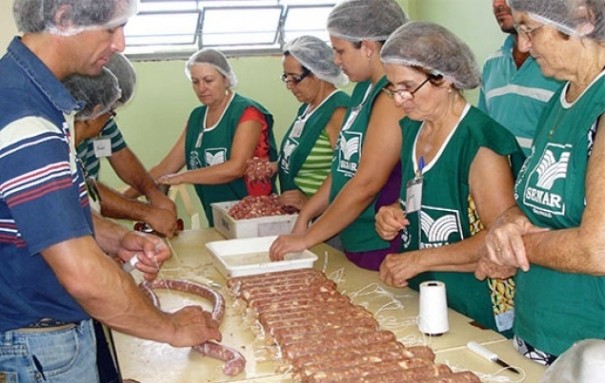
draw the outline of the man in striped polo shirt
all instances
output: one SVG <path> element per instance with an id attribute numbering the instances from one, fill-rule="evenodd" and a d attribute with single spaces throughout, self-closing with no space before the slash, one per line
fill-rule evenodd
<path id="1" fill-rule="evenodd" d="M 114 119 L 116 109 L 120 108 L 129 102 L 134 95 L 136 84 L 136 73 L 133 66 L 126 56 L 120 53 L 115 53 L 106 66 L 116 77 L 121 91 L 121 96 L 106 115 L 100 118 L 106 118 L 111 115 L 97 136 L 88 138 L 76 146 L 77 154 L 85 169 L 88 177 L 94 180 L 99 191 L 100 213 L 105 217 L 138 221 L 146 223 L 155 231 L 171 239 L 178 231 L 176 206 L 172 200 L 163 193 L 132 150 L 128 147 Z M 101 158 L 106 158 L 120 179 L 139 193 L 147 198 L 145 202 L 123 194 L 99 181 Z"/>
<path id="2" fill-rule="evenodd" d="M 73 137 L 73 117 L 80 106 L 60 82 L 71 74 L 98 75 L 114 53 L 123 50 L 125 45 L 123 28 L 128 18 L 136 13 L 138 0 L 14 0 L 13 11 L 17 27 L 24 34 L 13 39 L 0 63 L 0 262 L 0 381 L 63 383 L 99 383 L 96 342 L 91 317 L 95 318 L 111 327 L 132 335 L 180 346 L 192 346 L 210 339 L 221 339 L 217 323 L 199 307 L 187 307 L 168 315 L 155 308 L 110 255 L 127 262 L 135 255 L 140 262 L 137 267 L 149 280 L 157 276 L 158 266 L 171 255 L 166 244 L 157 237 L 135 232 L 91 214 L 89 200 L 82 171 L 76 164 Z"/>
<path id="3" fill-rule="evenodd" d="M 486 60 L 483 68 L 481 89 L 478 104 L 478 108 L 485 112 L 515 135 L 526 156 L 530 154 L 535 130 L 543 108 L 556 90 L 563 84 L 559 81 L 543 76 L 538 65 L 533 57 L 527 52 L 520 52 L 517 46 L 518 38 L 510 7 L 506 4 L 506 0 L 492 0 L 493 12 L 502 31 L 509 34 L 502 47 Z"/>

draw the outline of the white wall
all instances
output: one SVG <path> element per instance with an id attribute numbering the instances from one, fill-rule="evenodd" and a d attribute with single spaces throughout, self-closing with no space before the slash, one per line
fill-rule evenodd
<path id="1" fill-rule="evenodd" d="M 190 110 L 199 103 L 183 73 L 184 61 L 151 61 L 135 63 L 138 81 L 136 96 L 130 104 L 118 111 L 117 121 L 130 147 L 147 167 L 153 166 L 166 154 L 181 132 Z M 440 23 L 450 29 L 468 43 L 481 66 L 486 57 L 498 48 L 504 38 L 493 17 L 490 0 L 398 0 L 413 20 L 426 20 Z M 281 55 L 235 58 L 230 60 L 239 80 L 239 92 L 260 102 L 275 115 L 275 136 L 280 140 L 296 112 L 298 103 L 278 78 L 281 71 Z M 12 37 L 17 33 L 12 14 L 12 0 L 0 0 L 0 53 L 4 52 Z M 102 168 L 101 180 L 115 187 L 122 187 L 121 182 L 115 175 L 109 165 L 105 164 Z M 477 91 L 466 92 L 467 99 L 474 103 L 477 97 Z M 193 193 L 193 199 L 201 212 L 198 198 Z"/>
<path id="2" fill-rule="evenodd" d="M 15 25 L 12 13 L 12 0 L 0 0 L 0 52 L 4 52 L 6 48 L 12 39 L 13 36 L 17 34 L 17 29 Z"/>

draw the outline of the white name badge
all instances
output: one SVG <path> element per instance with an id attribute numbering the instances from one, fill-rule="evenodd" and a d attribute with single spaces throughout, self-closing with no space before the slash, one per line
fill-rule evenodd
<path id="1" fill-rule="evenodd" d="M 112 155 L 111 142 L 112 141 L 108 138 L 102 138 L 98 139 L 95 139 L 93 142 L 94 151 L 95 155 L 97 158 L 108 157 Z"/>
<path id="2" fill-rule="evenodd" d="M 406 196 L 406 209 L 405 213 L 407 214 L 421 210 L 422 198 L 422 191 L 423 177 L 416 177 L 407 183 Z"/>
<path id="3" fill-rule="evenodd" d="M 346 121 L 343 125 L 341 129 L 342 130 L 347 130 L 352 126 L 355 121 L 361 110 L 361 106 L 356 106 L 350 113 Z"/>
<path id="4" fill-rule="evenodd" d="M 291 133 L 291 137 L 295 138 L 299 138 L 301 135 L 306 122 L 306 120 L 305 120 L 300 119 L 295 122 Z"/>

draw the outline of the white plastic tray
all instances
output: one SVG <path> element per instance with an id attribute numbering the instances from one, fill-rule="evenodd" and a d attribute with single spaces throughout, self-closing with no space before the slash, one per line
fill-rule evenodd
<path id="1" fill-rule="evenodd" d="M 231 240 L 208 242 L 206 246 L 213 258 L 217 268 L 226 278 L 259 274 L 273 272 L 297 269 L 309 268 L 313 267 L 313 263 L 318 259 L 317 255 L 307 250 L 297 253 L 292 253 L 286 254 L 285 259 L 281 261 L 272 262 L 269 258 L 268 252 L 271 245 L 278 236 L 270 236 L 245 239 L 235 239 Z"/>
<path id="2" fill-rule="evenodd" d="M 215 228 L 228 239 L 235 238 L 247 238 L 280 235 L 290 233 L 297 219 L 298 214 L 282 215 L 263 217 L 248 219 L 236 220 L 228 214 L 229 209 L 240 201 L 227 201 L 229 202 L 215 203 L 211 204 L 213 217 Z"/>

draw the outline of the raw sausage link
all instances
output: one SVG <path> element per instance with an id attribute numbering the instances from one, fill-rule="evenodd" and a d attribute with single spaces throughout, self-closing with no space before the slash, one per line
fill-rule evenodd
<path id="1" fill-rule="evenodd" d="M 290 299 L 285 298 L 278 300 L 273 300 L 269 302 L 264 302 L 264 304 L 259 303 L 258 307 L 253 307 L 258 314 L 272 310 L 278 310 L 283 307 L 300 307 L 318 305 L 330 306 L 342 302 L 350 302 L 350 298 L 339 294 L 321 293 L 314 296 L 310 296 L 294 297 Z"/>
<path id="2" fill-rule="evenodd" d="M 346 296 L 338 294 L 320 295 L 314 299 L 312 297 L 294 298 L 291 301 L 285 300 L 281 302 L 269 302 L 262 306 L 254 308 L 254 312 L 259 318 L 264 315 L 271 314 L 282 313 L 303 312 L 307 310 L 316 310 L 320 311 L 329 308 L 336 308 L 351 305 L 350 299 Z"/>
<path id="3" fill-rule="evenodd" d="M 368 325 L 352 324 L 341 325 L 323 324 L 306 325 L 293 327 L 287 327 L 276 329 L 271 329 L 270 331 L 277 344 L 281 345 L 285 345 L 307 339 L 313 339 L 320 338 L 326 334 L 330 334 L 334 331 L 343 330 L 348 328 L 355 329 L 359 332 L 370 330 L 374 332 L 378 330 L 377 324 L 373 323 Z"/>
<path id="4" fill-rule="evenodd" d="M 200 284 L 188 281 L 180 280 L 155 280 L 152 282 L 143 281 L 138 287 L 148 296 L 156 307 L 160 308 L 160 303 L 158 298 L 153 289 L 165 289 L 189 293 L 200 296 L 211 301 L 213 308 L 211 314 L 213 319 L 220 323 L 223 318 L 225 310 L 225 305 L 224 298 L 210 287 Z M 246 362 L 245 357 L 238 351 L 229 347 L 211 342 L 205 342 L 201 344 L 194 346 L 193 349 L 200 353 L 225 362 L 223 365 L 223 370 L 225 374 L 231 376 L 236 375 L 244 370 Z"/>
<path id="5" fill-rule="evenodd" d="M 324 327 L 323 333 L 316 333 L 310 334 L 306 333 L 298 334 L 289 334 L 288 331 L 289 327 L 282 328 L 283 332 L 280 332 L 280 341 L 277 341 L 279 345 L 283 347 L 291 344 L 310 342 L 324 339 L 326 337 L 345 336 L 354 337 L 362 334 L 375 333 L 377 330 L 377 325 L 361 327 L 359 326 L 334 328 Z M 321 324 L 315 325 L 320 326 Z"/>
<path id="6" fill-rule="evenodd" d="M 251 281 L 248 283 L 237 285 L 237 287 L 232 288 L 237 296 L 241 295 L 244 292 L 254 292 L 255 290 L 270 289 L 277 291 L 288 289 L 294 285 L 310 285 L 326 283 L 336 284 L 318 272 L 313 274 L 293 275 L 287 278 L 285 277 L 273 278 L 268 282 L 262 282 L 258 281 L 254 283 Z"/>
<path id="7" fill-rule="evenodd" d="M 152 282 L 143 281 L 139 286 L 144 291 L 151 291 L 154 289 L 164 289 L 178 291 L 193 294 L 209 300 L 212 304 L 213 308 L 211 313 L 214 320 L 221 322 L 224 315 L 225 307 L 224 298 L 210 287 L 190 281 L 178 280 L 171 280 L 157 279 Z M 159 308 L 159 299 L 156 303 L 152 298 L 152 302 Z"/>
<path id="8" fill-rule="evenodd" d="M 305 280 L 293 281 L 286 283 L 270 285 L 271 286 L 254 286 L 241 288 L 239 294 L 243 299 L 247 300 L 265 295 L 290 293 L 299 290 L 312 289 L 317 290 L 321 287 L 331 288 L 332 290 L 336 289 L 336 285 L 333 281 L 326 279 L 312 279 L 310 280 Z"/>
<path id="9" fill-rule="evenodd" d="M 283 307 L 278 310 L 270 311 L 266 311 L 258 315 L 258 320 L 261 324 L 269 320 L 277 318 L 284 318 L 292 316 L 296 316 L 305 313 L 321 315 L 326 312 L 333 312 L 341 310 L 345 310 L 354 306 L 349 302 L 345 301 L 340 303 L 327 306 L 314 306 L 316 305 L 308 306 Z M 360 307 L 359 305 L 354 307 Z"/>
<path id="10" fill-rule="evenodd" d="M 380 363 L 367 363 L 341 368 L 340 366 L 335 369 L 325 370 L 317 373 L 309 377 L 308 381 L 314 383 L 351 382 L 358 381 L 370 376 L 396 372 L 401 374 L 410 373 L 404 380 L 403 376 L 401 381 L 407 380 L 415 375 L 420 379 L 437 376 L 435 371 L 436 366 L 425 360 L 421 359 L 408 359 L 400 361 L 387 361 Z"/>
<path id="11" fill-rule="evenodd" d="M 451 376 L 452 371 L 447 365 L 432 365 L 429 367 L 423 367 L 413 368 L 372 376 L 367 376 L 360 382 L 363 383 L 416 383 L 420 380 L 427 379 L 425 378 L 431 379 L 435 377 L 447 376 Z"/>
<path id="12" fill-rule="evenodd" d="M 319 276 L 325 278 L 324 274 L 317 270 L 309 268 L 307 269 L 291 270 L 267 273 L 248 276 L 232 277 L 227 282 L 227 286 L 231 289 L 237 289 L 250 286 L 261 286 L 272 285 L 279 281 L 286 281 L 295 278 L 311 278 Z"/>
<path id="13" fill-rule="evenodd" d="M 410 353 L 414 355 L 414 357 L 428 360 L 433 361 L 435 360 L 435 355 L 433 351 L 430 347 L 426 346 L 413 346 L 406 349 L 410 352 Z"/>
<path id="14" fill-rule="evenodd" d="M 338 361 L 345 359 L 351 359 L 357 356 L 368 354 L 373 354 L 379 352 L 400 353 L 408 358 L 412 358 L 415 355 L 408 354 L 405 348 L 401 343 L 394 341 L 390 341 L 390 342 L 378 343 L 370 345 L 364 348 L 343 348 L 331 350 L 325 353 L 317 353 L 304 355 L 291 362 L 295 370 L 298 370 L 306 366 L 310 366 L 327 362 L 338 363 Z"/>
<path id="15" fill-rule="evenodd" d="M 255 294 L 249 294 L 245 292 L 242 294 L 242 298 L 247 301 L 250 307 L 257 306 L 259 302 L 274 300 L 296 296 L 305 296 L 317 294 L 324 292 L 332 292 L 336 293 L 337 291 L 332 281 L 320 284 L 308 285 L 293 285 L 290 289 L 272 292 L 265 288 L 263 291 Z"/>
<path id="16" fill-rule="evenodd" d="M 314 353 L 322 353 L 333 349 L 355 347 L 364 347 L 371 344 L 382 343 L 389 341 L 394 341 L 395 337 L 393 333 L 388 331 L 379 331 L 371 333 L 358 335 L 353 337 L 349 336 L 337 336 L 320 340 L 315 340 L 307 342 L 301 342 L 286 346 L 282 348 L 283 355 L 285 355 L 289 360 L 293 360 L 303 355 Z"/>
<path id="17" fill-rule="evenodd" d="M 337 290 L 328 288 L 328 289 L 321 288 L 317 290 L 308 289 L 310 290 L 300 290 L 294 291 L 287 295 L 267 295 L 249 300 L 248 305 L 249 307 L 254 308 L 268 304 L 273 303 L 287 303 L 292 300 L 295 300 L 305 298 L 310 299 L 308 298 L 317 299 L 317 297 L 330 295 L 331 296 L 342 296 Z"/>
<path id="18" fill-rule="evenodd" d="M 348 304 L 346 305 L 335 307 L 331 306 L 324 308 L 311 308 L 304 310 L 295 310 L 288 312 L 284 312 L 285 310 L 278 312 L 268 313 L 264 313 L 258 317 L 260 324 L 273 323 L 274 321 L 294 319 L 304 317 L 309 318 L 320 317 L 326 315 L 354 315 L 355 317 L 374 318 L 373 314 L 360 306 Z"/>
<path id="19" fill-rule="evenodd" d="M 193 347 L 193 349 L 203 355 L 205 355 L 224 361 L 223 368 L 224 373 L 229 376 L 233 376 L 238 374 L 245 369 L 246 361 L 245 357 L 238 351 L 232 348 L 211 342 L 206 342 Z"/>
<path id="20" fill-rule="evenodd" d="M 432 362 L 422 359 L 416 359 L 412 358 L 398 350 L 389 351 L 385 350 L 377 350 L 373 352 L 368 352 L 351 356 L 346 358 L 341 358 L 336 362 L 332 360 L 305 366 L 300 369 L 300 375 L 304 377 L 312 376 L 323 371 L 334 369 L 334 366 L 338 366 L 338 369 L 349 368 L 359 365 L 371 363 L 382 363 L 392 361 L 399 361 L 408 359 L 412 359 L 416 360 L 418 364 L 417 367 L 427 365 L 431 365 Z"/>
<path id="21" fill-rule="evenodd" d="M 268 326 L 270 334 L 274 334 L 277 329 L 302 326 L 328 325 L 344 327 L 353 327 L 357 326 L 366 327 L 371 326 L 378 329 L 378 322 L 372 317 L 347 317 L 343 315 L 327 315 L 322 317 L 319 316 L 315 317 L 305 317 L 287 320 L 274 321 Z"/>

